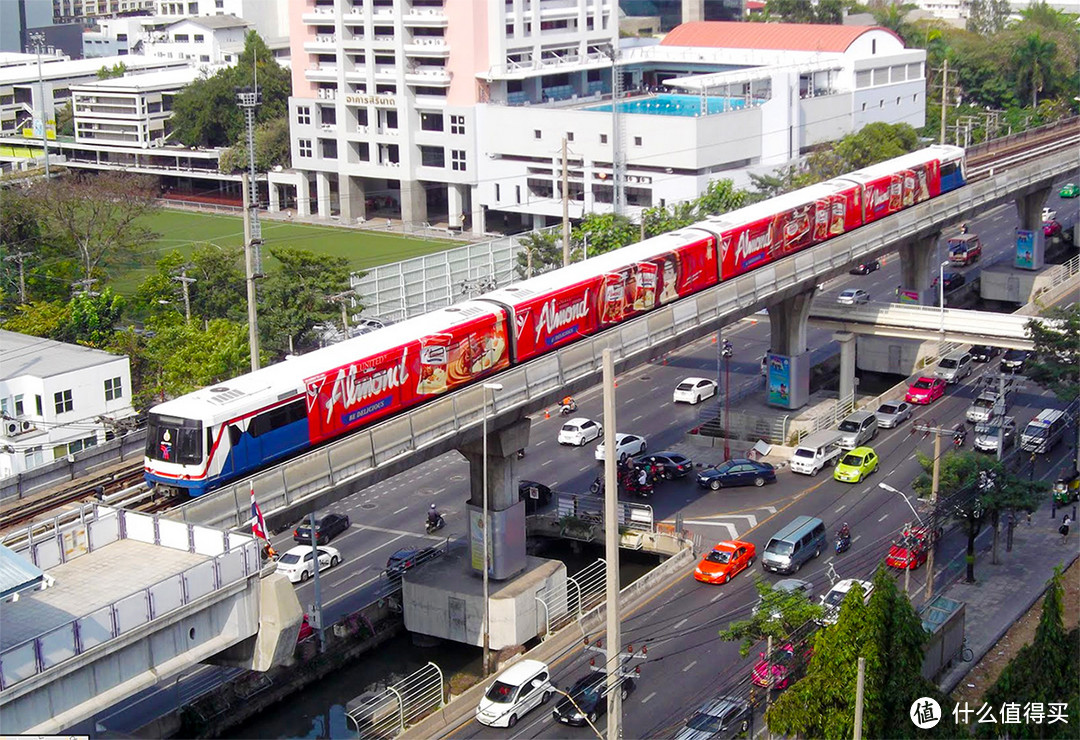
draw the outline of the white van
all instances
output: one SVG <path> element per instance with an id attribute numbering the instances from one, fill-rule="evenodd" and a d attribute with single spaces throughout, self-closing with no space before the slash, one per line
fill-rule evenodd
<path id="1" fill-rule="evenodd" d="M 1048 453 L 1060 440 L 1065 432 L 1066 424 L 1064 411 L 1053 409 L 1044 409 L 1025 427 L 1020 439 L 1020 445 L 1023 450 L 1036 453 Z"/>
<path id="2" fill-rule="evenodd" d="M 842 436 L 838 431 L 824 430 L 807 435 L 796 447 L 790 459 L 789 466 L 792 472 L 816 476 L 826 464 L 835 464 L 841 453 L 840 445 Z"/>
<path id="3" fill-rule="evenodd" d="M 547 702 L 553 692 L 550 682 L 550 671 L 545 663 L 534 660 L 522 660 L 504 671 L 489 685 L 476 710 L 476 718 L 479 723 L 495 727 L 513 727 L 522 716 L 539 705 Z"/>

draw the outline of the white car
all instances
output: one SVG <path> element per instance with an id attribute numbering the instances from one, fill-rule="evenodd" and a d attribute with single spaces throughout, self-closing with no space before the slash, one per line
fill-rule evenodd
<path id="1" fill-rule="evenodd" d="M 837 303 L 843 305 L 851 305 L 864 304 L 869 302 L 869 295 L 865 290 L 859 289 L 847 289 L 840 292 L 837 297 Z"/>
<path id="2" fill-rule="evenodd" d="M 559 444 L 566 445 L 582 446 L 589 442 L 600 438 L 602 434 L 602 424 L 583 417 L 572 418 L 564 424 L 560 430 L 557 440 Z"/>
<path id="3" fill-rule="evenodd" d="M 821 597 L 821 604 L 825 609 L 825 613 L 822 619 L 822 624 L 835 624 L 838 618 L 841 606 L 848 593 L 857 582 L 861 586 L 864 596 L 864 603 L 869 603 L 874 587 L 871 582 L 858 579 L 844 579 L 837 582 L 828 593 Z"/>
<path id="4" fill-rule="evenodd" d="M 718 389 L 717 383 L 708 379 L 692 377 L 681 381 L 674 390 L 673 399 L 675 403 L 683 402 L 691 404 L 695 404 L 715 395 Z"/>
<path id="5" fill-rule="evenodd" d="M 277 562 L 276 572 L 285 574 L 292 583 L 304 582 L 314 575 L 312 547 L 305 545 L 300 545 L 290 549 L 280 556 Z M 341 561 L 341 554 L 336 548 L 328 546 L 318 546 L 320 571 L 338 565 Z"/>
<path id="6" fill-rule="evenodd" d="M 632 434 L 616 433 L 615 456 L 617 461 L 625 454 L 630 456 L 634 456 L 642 454 L 646 451 L 646 438 Z M 605 443 L 601 442 L 595 449 L 595 458 L 599 461 L 603 461 L 605 457 Z"/>
<path id="7" fill-rule="evenodd" d="M 522 660 L 508 668 L 490 684 L 476 709 L 475 717 L 479 723 L 490 726 L 512 728 L 524 714 L 543 703 L 547 702 L 553 693 L 548 666 L 540 661 L 526 659 Z"/>

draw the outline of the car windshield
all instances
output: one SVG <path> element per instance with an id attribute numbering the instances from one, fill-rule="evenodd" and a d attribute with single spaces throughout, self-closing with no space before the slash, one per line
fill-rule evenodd
<path id="1" fill-rule="evenodd" d="M 581 428 L 574 424 L 567 424 L 562 427 L 562 431 L 570 433 L 574 433 L 579 431 Z"/>
<path id="2" fill-rule="evenodd" d="M 724 473 L 730 471 L 733 466 L 734 468 L 734 463 L 729 461 L 717 466 L 716 471 L 720 473 Z"/>
<path id="3" fill-rule="evenodd" d="M 677 385 L 677 390 L 690 390 L 694 388 L 694 384 L 690 382 L 684 382 Z"/>
<path id="4" fill-rule="evenodd" d="M 704 732 L 713 733 L 719 732 L 722 728 L 722 718 L 702 712 L 697 712 L 687 723 L 687 727 Z"/>
<path id="5" fill-rule="evenodd" d="M 1031 425 L 1024 432 L 1025 436 L 1040 439 L 1047 436 L 1047 427 Z"/>
<path id="6" fill-rule="evenodd" d="M 918 380 L 914 383 L 912 387 L 920 389 L 926 389 L 930 388 L 932 384 L 930 380 L 924 378 Z"/>
<path id="7" fill-rule="evenodd" d="M 1012 361 L 1021 360 L 1026 358 L 1026 353 L 1021 350 L 1015 350 L 1009 349 L 1004 355 L 1002 359 Z"/>
<path id="8" fill-rule="evenodd" d="M 489 689 L 486 694 L 486 698 L 491 701 L 497 703 L 509 703 L 512 699 L 515 691 L 515 687 L 509 684 L 496 680 Z"/>
<path id="9" fill-rule="evenodd" d="M 950 369 L 956 368 L 958 366 L 958 362 L 956 360 L 945 358 L 940 361 L 939 365 L 941 368 Z"/>
<path id="10" fill-rule="evenodd" d="M 853 297 L 856 295 L 855 291 L 850 290 L 846 290 L 839 294 L 843 297 Z"/>
<path id="11" fill-rule="evenodd" d="M 995 399 L 989 398 L 984 398 L 980 397 L 973 402 L 973 406 L 980 408 L 992 408 L 995 402 Z"/>
<path id="12" fill-rule="evenodd" d="M 842 463 L 844 465 L 858 467 L 863 464 L 863 457 L 858 455 L 848 454 L 843 458 Z"/>
<path id="13" fill-rule="evenodd" d="M 878 407 L 877 412 L 879 413 L 891 415 L 896 414 L 899 410 L 898 406 L 891 404 L 883 404 Z"/>
<path id="14" fill-rule="evenodd" d="M 794 456 L 798 457 L 813 458 L 815 454 L 813 450 L 806 448 L 800 448 L 795 449 Z"/>
<path id="15" fill-rule="evenodd" d="M 289 565 L 297 563 L 300 561 L 299 555 L 290 553 L 286 553 L 279 558 L 279 563 Z"/>
<path id="16" fill-rule="evenodd" d="M 978 435 L 982 435 L 996 437 L 998 434 L 1001 427 L 1000 424 L 990 425 L 992 424 L 983 423 L 976 425 L 975 432 Z"/>
<path id="17" fill-rule="evenodd" d="M 794 549 L 792 543 L 776 540 L 775 539 L 770 541 L 765 551 L 768 552 L 780 555 L 791 555 Z"/>
<path id="18" fill-rule="evenodd" d="M 732 552 L 712 550 L 706 557 L 706 561 L 725 564 L 731 561 Z"/>
<path id="19" fill-rule="evenodd" d="M 844 420 L 839 426 L 839 431 L 850 432 L 856 432 L 860 429 L 858 423 L 848 420 Z"/>
<path id="20" fill-rule="evenodd" d="M 824 602 L 826 606 L 839 606 L 843 601 L 847 594 L 847 591 L 833 590 L 826 595 Z"/>

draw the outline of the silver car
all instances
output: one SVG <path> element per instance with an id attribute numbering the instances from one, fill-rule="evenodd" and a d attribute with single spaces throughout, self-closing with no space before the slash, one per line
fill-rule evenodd
<path id="1" fill-rule="evenodd" d="M 888 401 L 880 404 L 874 413 L 880 428 L 893 428 L 905 420 L 911 418 L 913 411 L 911 404 L 905 401 Z"/>
<path id="2" fill-rule="evenodd" d="M 967 409 L 965 413 L 965 417 L 969 422 L 978 424 L 979 423 L 989 421 L 994 414 L 998 403 L 998 394 L 992 391 L 985 391 L 976 397 Z"/>
<path id="3" fill-rule="evenodd" d="M 975 449 L 984 452 L 996 453 L 998 445 L 998 439 L 1004 425 L 1004 434 L 1001 441 L 1003 451 L 1008 449 L 1015 443 L 1016 435 L 1016 425 L 1014 417 L 999 417 L 999 418 L 978 424 L 975 429 L 974 444 Z"/>
<path id="4" fill-rule="evenodd" d="M 753 735 L 753 709 L 746 699 L 730 696 L 721 696 L 706 702 L 697 709 L 675 736 L 674 740 L 722 740 Z"/>

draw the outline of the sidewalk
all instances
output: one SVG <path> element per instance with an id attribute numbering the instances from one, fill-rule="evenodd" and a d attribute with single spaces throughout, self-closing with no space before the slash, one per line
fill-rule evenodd
<path id="1" fill-rule="evenodd" d="M 990 563 L 992 528 L 986 524 L 977 539 L 975 569 L 976 583 L 969 584 L 963 581 L 966 571 L 963 549 L 942 567 L 938 575 L 939 586 L 934 593 L 965 603 L 965 631 L 968 647 L 974 652 L 974 659 L 970 664 L 958 659 L 940 678 L 939 685 L 945 693 L 950 693 L 1016 621 L 1030 609 L 1043 594 L 1047 583 L 1057 565 L 1067 568 L 1080 556 L 1080 544 L 1075 525 L 1065 543 L 1057 530 L 1066 511 L 1072 516 L 1073 506 L 1057 510 L 1057 516 L 1050 520 L 1050 500 L 1033 513 L 1031 525 L 1021 516 L 1014 532 L 1012 552 L 1005 552 L 1006 531 L 1004 526 L 1000 527 L 998 554 L 1000 563 L 996 565 Z"/>

